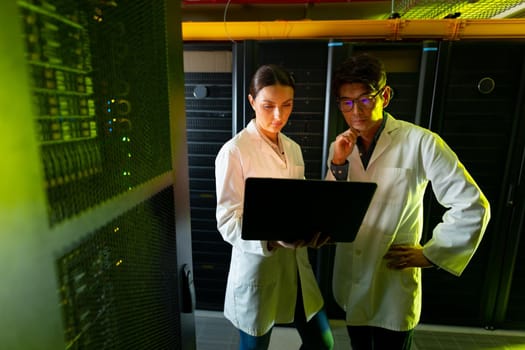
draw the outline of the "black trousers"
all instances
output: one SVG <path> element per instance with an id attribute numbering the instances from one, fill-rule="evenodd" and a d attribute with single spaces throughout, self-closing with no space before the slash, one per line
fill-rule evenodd
<path id="1" fill-rule="evenodd" d="M 378 327 L 364 326 L 347 326 L 347 330 L 351 341 L 352 350 L 410 350 L 412 346 L 413 330 L 407 331 L 394 331 Z"/>

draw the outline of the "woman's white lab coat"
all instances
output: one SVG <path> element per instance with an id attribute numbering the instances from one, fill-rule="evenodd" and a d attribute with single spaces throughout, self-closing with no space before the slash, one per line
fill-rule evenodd
<path id="1" fill-rule="evenodd" d="M 253 119 L 247 127 L 224 145 L 219 152 L 215 161 L 217 202 L 216 216 L 219 230 L 224 240 L 232 244 L 232 255 L 225 296 L 224 315 L 237 328 L 251 335 L 260 336 L 268 332 L 275 323 L 293 323 L 297 290 L 297 278 L 299 273 L 306 317 L 309 321 L 323 306 L 323 300 L 309 261 L 307 248 L 291 249 L 279 248 L 268 252 L 266 241 L 245 241 L 241 239 L 241 222 L 243 206 L 244 184 L 245 179 L 251 177 L 304 178 L 304 163 L 300 146 L 280 132 L 279 140 L 284 150 L 286 162 L 267 144 L 257 130 Z M 267 216 L 270 221 L 273 217 L 287 214 L 272 211 L 272 203 L 268 203 Z"/>
<path id="2" fill-rule="evenodd" d="M 423 224 L 423 199 L 426 187 L 429 182 L 437 199 L 447 210 L 441 223 L 434 228 L 432 239 L 423 246 L 423 253 L 432 262 L 448 272 L 460 276 L 479 245 L 490 216 L 489 202 L 453 152 L 438 135 L 413 124 L 397 120 L 385 113 L 386 124 L 365 171 L 356 146 L 349 157 L 349 181 L 372 181 L 379 185 L 354 243 L 341 243 L 337 246 L 334 266 L 333 289 L 335 299 L 346 312 L 346 322 L 350 325 L 365 325 L 381 327 L 396 331 L 406 331 L 414 328 L 419 323 L 421 308 L 421 268 L 395 270 L 387 268 L 383 257 L 392 244 L 416 245 L 421 241 Z M 333 143 L 330 148 L 329 162 L 333 154 Z M 326 179 L 335 179 L 329 171 Z"/>

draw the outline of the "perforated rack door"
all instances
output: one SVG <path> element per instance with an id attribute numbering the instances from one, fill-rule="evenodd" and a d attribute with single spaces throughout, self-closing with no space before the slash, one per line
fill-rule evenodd
<path id="1" fill-rule="evenodd" d="M 0 219 L 1 225 L 0 263 L 4 288 L 0 294 L 0 308 L 6 317 L 0 318 L 0 347 L 13 350 L 44 349 L 195 349 L 194 323 L 191 304 L 182 311 L 182 269 L 191 265 L 191 237 L 183 87 L 182 40 L 179 3 L 165 0 L 0 0 L 0 47 L 6 55 L 0 55 L 0 122 L 0 148 L 4 154 L 0 159 L 2 178 L 0 182 Z"/>
<path id="2" fill-rule="evenodd" d="M 174 222 L 172 218 L 174 208 L 172 188 L 167 188 L 150 199 L 129 210 L 106 225 L 88 235 L 80 242 L 66 251 L 56 261 L 60 284 L 61 303 L 65 327 L 66 349 L 176 349 L 180 348 L 179 304 L 177 298 L 177 260 L 175 247 Z"/>
<path id="3" fill-rule="evenodd" d="M 161 1 L 151 2 L 142 1 L 125 3 L 111 2 L 38 1 L 33 3 L 21 1 L 19 5 L 23 20 L 27 59 L 30 69 L 33 100 L 47 193 L 49 222 L 52 226 L 120 193 L 125 192 L 169 170 L 171 165 L 169 129 L 169 111 L 164 10 Z"/>

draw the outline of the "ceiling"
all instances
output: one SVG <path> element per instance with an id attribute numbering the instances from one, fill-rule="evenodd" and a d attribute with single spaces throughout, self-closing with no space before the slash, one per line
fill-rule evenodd
<path id="1" fill-rule="evenodd" d="M 366 20 L 395 18 L 410 19 L 438 19 L 449 18 L 472 19 L 492 19 L 525 18 L 525 0 L 395 0 L 389 1 L 375 0 L 244 0 L 182 0 L 182 20 L 194 22 L 235 21 L 269 21 L 284 20 L 288 21 L 311 20 L 350 20 L 357 19 Z"/>

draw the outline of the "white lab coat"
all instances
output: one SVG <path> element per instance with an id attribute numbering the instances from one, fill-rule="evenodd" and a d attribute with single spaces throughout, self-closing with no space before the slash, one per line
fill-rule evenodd
<path id="1" fill-rule="evenodd" d="M 232 253 L 225 298 L 224 315 L 237 328 L 253 336 L 261 336 L 268 332 L 275 323 L 293 323 L 297 290 L 297 275 L 300 275 L 305 314 L 309 320 L 323 307 L 323 300 L 309 261 L 307 248 L 291 249 L 280 248 L 268 252 L 266 241 L 245 241 L 241 239 L 241 232 L 244 189 L 244 180 L 249 177 L 304 178 L 304 162 L 299 145 L 283 134 L 279 133 L 279 140 L 285 152 L 286 162 L 282 160 L 260 135 L 256 128 L 254 119 L 245 128 L 223 146 L 217 156 L 215 166 L 217 201 L 216 216 L 219 230 L 224 240 L 232 244 Z M 272 211 L 272 203 L 268 203 L 267 217 L 269 221 L 275 216 L 287 214 Z"/>
<path id="2" fill-rule="evenodd" d="M 460 162 L 455 154 L 437 134 L 413 124 L 397 120 L 385 112 L 386 125 L 378 140 L 367 169 L 363 168 L 357 146 L 349 157 L 349 181 L 368 181 L 377 183 L 378 187 L 355 241 L 351 243 L 338 243 L 336 250 L 333 280 L 333 291 L 336 301 L 346 312 L 346 323 L 350 325 L 365 325 L 381 327 L 396 331 L 406 331 L 414 328 L 419 321 L 421 310 L 421 268 L 410 268 L 399 270 L 388 269 L 383 257 L 392 244 L 419 244 L 422 236 L 423 220 L 423 199 L 426 187 L 429 182 L 437 199 L 447 210 L 441 223 L 434 228 L 432 239 L 423 246 L 423 253 L 428 259 L 441 268 L 455 275 L 461 274 L 477 249 L 490 217 L 489 203 L 479 188 Z M 328 165 L 333 157 L 333 142 L 329 152 Z M 334 180 L 334 176 L 328 170 L 327 179 Z"/>

